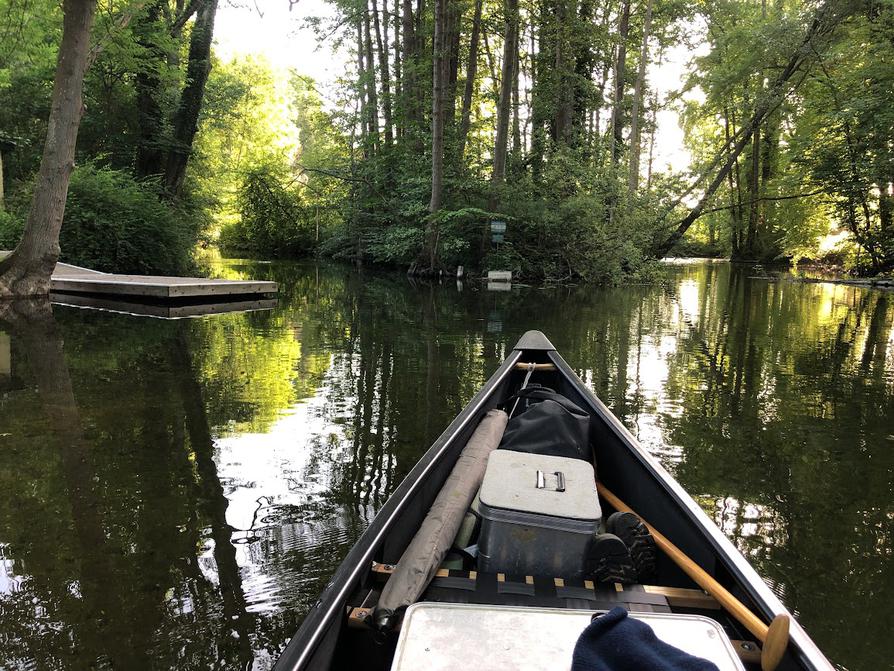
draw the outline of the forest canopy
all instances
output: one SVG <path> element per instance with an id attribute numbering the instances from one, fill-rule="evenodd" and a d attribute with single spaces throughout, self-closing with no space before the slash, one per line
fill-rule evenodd
<path id="1" fill-rule="evenodd" d="M 609 280 L 649 272 L 653 260 L 669 254 L 705 254 L 743 260 L 830 260 L 869 275 L 894 269 L 894 0 L 809 1 L 765 0 L 418 0 L 328 0 L 327 14 L 302 23 L 301 39 L 319 39 L 321 58 L 347 58 L 336 82 L 318 83 L 300 71 L 283 72 L 260 57 L 220 59 L 213 39 L 219 0 L 103 0 L 94 21 L 74 174 L 61 235 L 63 259 L 113 270 L 187 272 L 196 246 L 218 244 L 229 254 L 291 258 L 316 254 L 427 272 L 453 268 L 510 269 L 526 278 Z M 62 24 L 60 3 L 48 0 L 0 0 L 0 247 L 11 248 L 22 230 L 41 157 Z M 679 110 L 692 165 L 671 173 L 655 159 L 663 141 L 659 117 L 666 110 Z M 660 65 L 682 46 L 690 51 L 676 82 L 659 82 Z M 506 222 L 505 239 L 494 245 L 490 228 L 493 221 Z"/>

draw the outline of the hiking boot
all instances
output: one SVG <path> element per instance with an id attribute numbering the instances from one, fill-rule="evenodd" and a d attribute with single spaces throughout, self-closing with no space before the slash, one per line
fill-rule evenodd
<path id="1" fill-rule="evenodd" d="M 640 583 L 648 583 L 654 580 L 656 573 L 656 546 L 652 536 L 640 518 L 631 512 L 617 512 L 610 515 L 606 523 L 607 532 L 615 535 L 622 540 L 628 549 L 634 565 L 638 579 Z"/>
<path id="2" fill-rule="evenodd" d="M 637 582 L 636 569 L 628 549 L 623 540 L 614 534 L 605 533 L 594 536 L 591 541 L 587 559 L 587 574 L 600 583 L 613 583 L 632 584 Z"/>

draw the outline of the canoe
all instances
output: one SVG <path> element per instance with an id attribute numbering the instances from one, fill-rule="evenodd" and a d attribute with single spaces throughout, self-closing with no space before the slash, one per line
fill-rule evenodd
<path id="1" fill-rule="evenodd" d="M 389 669 L 395 650 L 397 635 L 384 636 L 375 630 L 367 617 L 390 573 L 419 528 L 472 433 L 488 411 L 499 406 L 519 389 L 531 369 L 531 381 L 553 389 L 590 413 L 590 431 L 599 483 L 638 513 L 767 626 L 780 614 L 791 618 L 789 639 L 778 670 L 832 670 L 831 664 L 734 545 L 723 534 L 698 505 L 576 375 L 541 331 L 530 331 L 523 335 L 505 361 L 412 469 L 344 559 L 276 663 L 277 671 L 353 668 Z M 724 628 L 746 669 L 760 669 L 760 646 L 755 636 L 663 553 L 658 552 L 657 573 L 652 585 L 594 585 L 589 581 L 574 583 L 557 576 L 526 577 L 531 591 L 495 589 L 496 581 L 506 577 L 473 571 L 441 570 L 420 600 L 512 606 L 604 610 L 619 604 L 632 612 L 705 614 Z M 602 500 L 603 518 L 614 509 L 608 501 Z"/>

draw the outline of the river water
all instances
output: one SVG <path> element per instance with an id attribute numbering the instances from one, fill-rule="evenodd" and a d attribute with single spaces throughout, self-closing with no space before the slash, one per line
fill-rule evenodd
<path id="1" fill-rule="evenodd" d="M 0 669 L 268 669 L 338 563 L 400 480 L 528 328 L 543 329 L 575 370 L 673 474 L 744 553 L 835 663 L 851 670 L 894 668 L 894 558 L 894 295 L 856 287 L 771 280 L 723 263 L 699 262 L 667 266 L 667 281 L 650 286 L 533 288 L 486 292 L 479 284 L 413 284 L 404 277 L 333 266 L 229 261 L 214 268 L 220 276 L 276 279 L 282 285 L 276 309 L 168 321 L 59 305 L 48 313 L 0 322 Z"/>

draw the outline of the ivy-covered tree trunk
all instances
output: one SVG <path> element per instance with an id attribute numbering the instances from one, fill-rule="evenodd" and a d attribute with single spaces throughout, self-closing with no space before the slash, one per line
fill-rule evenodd
<path id="1" fill-rule="evenodd" d="M 84 78 L 88 63 L 90 36 L 95 10 L 95 0 L 63 0 L 63 31 L 57 61 L 46 140 L 23 237 L 12 254 L 0 262 L 0 298 L 41 295 L 49 294 L 51 277 L 60 253 L 59 240 L 70 177 L 73 168 L 77 135 L 83 110 L 82 97 Z"/>
<path id="2" fill-rule="evenodd" d="M 167 162 L 165 177 L 165 186 L 169 197 L 176 198 L 182 189 L 187 167 L 198 125 L 206 85 L 211 68 L 211 46 L 213 38 L 214 24 L 219 0 L 205 0 L 196 15 L 191 35 L 186 76 L 186 80 L 174 120 L 173 136 Z"/>

